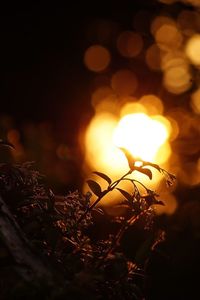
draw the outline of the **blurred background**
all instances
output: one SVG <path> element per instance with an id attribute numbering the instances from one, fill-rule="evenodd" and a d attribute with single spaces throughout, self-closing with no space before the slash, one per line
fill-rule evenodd
<path id="1" fill-rule="evenodd" d="M 56 193 L 62 193 L 79 188 L 85 192 L 88 188 L 84 183 L 94 170 L 104 172 L 113 178 L 117 178 L 128 170 L 126 159 L 118 147 L 125 147 L 135 156 L 158 164 L 177 176 L 177 184 L 168 190 L 162 178 L 155 170 L 152 182 L 143 175 L 135 174 L 136 178 L 157 191 L 166 203 L 166 208 L 159 208 L 159 212 L 173 213 L 180 201 L 186 195 L 185 191 L 194 198 L 198 198 L 200 177 L 200 0 L 176 0 L 152 0 L 96 1 L 92 4 L 87 0 L 82 3 L 74 2 L 67 7 L 58 4 L 50 5 L 30 3 L 25 6 L 2 7 L 0 15 L 0 33 L 1 37 L 0 60 L 0 97 L 1 101 L 0 118 L 0 138 L 7 140 L 15 146 L 15 150 L 1 149 L 0 162 L 11 161 L 18 163 L 26 161 L 34 161 L 37 169 L 47 176 L 47 182 Z M 117 194 L 112 201 L 117 199 Z"/>

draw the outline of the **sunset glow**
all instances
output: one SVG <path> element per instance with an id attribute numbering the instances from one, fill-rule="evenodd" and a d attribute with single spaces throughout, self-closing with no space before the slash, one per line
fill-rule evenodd
<path id="1" fill-rule="evenodd" d="M 135 114 L 131 114 L 127 115 L 120 120 L 114 132 L 113 137 L 113 141 L 115 145 L 119 147 L 123 147 L 127 149 L 135 156 L 147 161 L 152 161 L 156 159 L 156 155 L 160 147 L 166 140 L 169 135 L 166 126 L 158 120 L 151 118 L 146 115 L 142 113 Z"/>
<path id="2" fill-rule="evenodd" d="M 119 148 L 122 147 L 128 150 L 136 157 L 146 161 L 154 162 L 160 164 L 166 163 L 171 153 L 171 150 L 168 141 L 167 141 L 170 135 L 170 130 L 171 130 L 169 121 L 161 115 L 150 116 L 144 113 L 140 113 L 128 113 L 119 120 L 112 114 L 102 113 L 97 114 L 92 120 L 87 130 L 85 138 L 86 152 L 86 161 L 92 169 L 97 169 L 105 172 L 111 176 L 118 176 L 123 172 L 127 170 L 128 166 L 126 159 L 123 153 Z M 156 180 L 156 176 L 154 176 L 155 182 Z"/>

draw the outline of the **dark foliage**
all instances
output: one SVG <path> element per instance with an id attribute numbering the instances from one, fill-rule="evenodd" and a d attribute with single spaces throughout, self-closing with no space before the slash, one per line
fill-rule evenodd
<path id="1" fill-rule="evenodd" d="M 90 189 L 97 197 L 96 201 L 90 206 L 91 191 L 84 195 L 76 191 L 63 196 L 56 196 L 45 183 L 45 177 L 35 170 L 32 163 L 25 163 L 21 165 L 0 164 L 0 192 L 2 199 L 2 204 L 0 212 L 0 220 L 5 226 L 0 228 L 2 237 L 0 247 L 1 299 L 107 299 L 144 299 L 145 284 L 146 280 L 145 265 L 152 247 L 162 236 L 161 232 L 154 225 L 153 221 L 155 217 L 152 204 L 163 205 L 162 201 L 157 200 L 158 195 L 130 176 L 133 171 L 138 171 L 146 175 L 151 179 L 150 171 L 146 166 L 152 166 L 165 175 L 170 183 L 174 180 L 174 176 L 168 173 L 156 165 L 146 162 L 140 167 L 135 167 L 133 162 L 131 166 L 131 170 L 119 179 L 113 182 L 107 175 L 99 172 L 94 172 L 108 183 L 107 189 L 103 191 L 99 184 L 92 180 L 87 181 Z M 102 209 L 95 207 L 106 194 L 111 193 L 114 189 L 118 189 L 124 199 L 120 205 L 125 206 L 127 212 L 114 218 L 105 214 Z M 133 186 L 133 194 L 117 187 L 122 180 L 129 180 Z M 20 238 L 14 239 L 12 244 L 3 231 L 7 230 L 12 238 L 12 228 Z M 35 274 L 33 260 L 38 264 L 39 271 Z M 141 185 L 146 194 L 142 195 L 137 185 Z M 19 261 L 20 252 L 27 257 Z"/>

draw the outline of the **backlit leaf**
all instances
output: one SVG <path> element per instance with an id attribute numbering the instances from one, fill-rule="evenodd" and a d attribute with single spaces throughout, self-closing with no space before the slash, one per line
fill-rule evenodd
<path id="1" fill-rule="evenodd" d="M 132 171 L 134 168 L 134 164 L 136 160 L 130 152 L 126 149 L 122 147 L 118 148 L 123 152 L 126 157 L 127 160 L 130 168 Z"/>
<path id="2" fill-rule="evenodd" d="M 166 180 L 166 183 L 167 187 L 171 187 L 173 185 L 172 181 L 168 180 Z"/>
<path id="3" fill-rule="evenodd" d="M 168 175 L 171 181 L 172 181 L 176 180 L 176 176 L 170 173 L 168 173 Z"/>
<path id="4" fill-rule="evenodd" d="M 102 193 L 100 185 L 96 182 L 92 180 L 87 180 L 87 183 L 91 190 L 96 196 L 100 196 Z"/>
<path id="5" fill-rule="evenodd" d="M 150 180 L 151 178 L 152 180 L 152 174 L 151 170 L 150 170 L 146 168 L 136 167 L 135 165 L 134 169 L 141 173 L 142 173 L 148 176 Z"/>
<path id="6" fill-rule="evenodd" d="M 119 191 L 120 191 L 121 194 L 127 199 L 129 203 L 132 203 L 133 199 L 133 196 L 126 191 L 120 188 L 115 188 Z"/>
<path id="7" fill-rule="evenodd" d="M 108 182 L 108 184 L 111 184 L 112 182 L 112 180 L 105 174 L 104 173 L 95 171 L 96 172 L 92 172 L 102 178 Z"/>
<path id="8" fill-rule="evenodd" d="M 161 172 L 161 169 L 158 164 L 156 164 L 149 162 L 144 162 L 144 166 L 147 165 L 152 167 L 156 169 L 160 172 Z"/>

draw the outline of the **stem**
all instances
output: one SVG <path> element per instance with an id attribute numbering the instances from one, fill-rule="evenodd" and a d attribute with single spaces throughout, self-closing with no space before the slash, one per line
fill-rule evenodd
<path id="1" fill-rule="evenodd" d="M 134 179 L 133 180 L 133 181 L 138 183 L 139 184 L 147 191 L 148 191 L 148 188 L 143 184 L 139 181 Z"/>
<path id="2" fill-rule="evenodd" d="M 119 183 L 122 180 L 128 175 L 132 173 L 132 170 L 130 170 L 120 178 L 112 183 L 107 189 L 108 190 L 103 191 L 102 193 L 91 206 L 86 209 L 86 210 L 80 218 L 78 219 L 77 224 L 81 224 L 80 223 L 93 208 L 100 202 L 102 198 L 115 188 Z"/>
<path id="3" fill-rule="evenodd" d="M 148 188 L 143 184 L 139 181 L 134 179 L 126 178 L 121 179 L 123 180 L 127 180 L 132 182 L 132 183 L 136 182 L 142 186 L 145 190 L 148 190 Z"/>
<path id="4" fill-rule="evenodd" d="M 116 248 L 116 247 L 120 245 L 120 243 L 121 239 L 125 232 L 129 227 L 129 226 L 134 224 L 141 216 L 145 215 L 145 214 L 148 210 L 150 208 L 148 208 L 146 209 L 137 215 L 136 216 L 132 216 L 130 219 L 125 221 L 125 222 L 120 229 L 116 235 L 112 248 L 110 248 L 106 256 L 106 257 L 113 252 Z"/>
<path id="5" fill-rule="evenodd" d="M 86 216 L 98 203 L 110 190 L 108 189 L 104 191 L 101 196 L 99 196 L 96 200 L 91 206 L 87 208 L 85 212 L 81 215 L 77 222 L 77 224 L 81 224 L 80 223 Z"/>
<path id="6" fill-rule="evenodd" d="M 119 179 L 113 182 L 110 186 L 112 190 L 118 185 L 120 181 L 124 180 L 125 177 L 129 175 L 134 171 L 132 170 L 130 170 Z"/>

